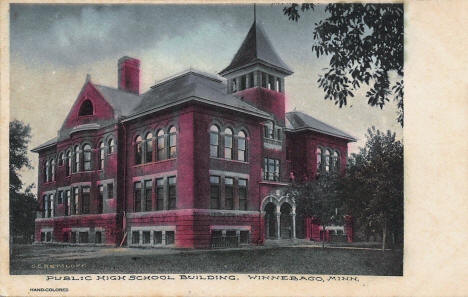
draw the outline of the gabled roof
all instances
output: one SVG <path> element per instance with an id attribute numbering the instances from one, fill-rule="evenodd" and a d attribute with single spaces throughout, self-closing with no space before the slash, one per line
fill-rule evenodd
<path id="1" fill-rule="evenodd" d="M 133 93 L 110 87 L 94 84 L 93 85 L 101 94 L 104 98 L 112 107 L 117 115 L 122 116 L 128 116 L 131 112 L 141 101 L 141 97 Z"/>
<path id="2" fill-rule="evenodd" d="M 54 146 L 57 142 L 57 137 L 55 137 L 38 146 L 30 150 L 33 152 L 37 152 L 36 153 L 43 149 Z"/>
<path id="3" fill-rule="evenodd" d="M 355 142 L 356 138 L 347 133 L 342 131 L 319 120 L 318 120 L 311 116 L 302 112 L 296 111 L 291 112 L 286 112 L 286 128 L 294 132 L 309 130 L 318 132 L 336 137 L 345 139 L 349 141 Z"/>
<path id="4" fill-rule="evenodd" d="M 156 83 L 149 91 L 142 95 L 141 102 L 132 112 L 127 120 L 135 118 L 145 114 L 184 103 L 190 101 L 196 101 L 225 108 L 230 109 L 264 118 L 271 118 L 270 114 L 257 108 L 250 104 L 231 94 L 227 94 L 226 85 L 218 78 L 196 70 L 190 69 L 190 70 Z"/>
<path id="5" fill-rule="evenodd" d="M 294 73 L 279 56 L 274 49 L 271 43 L 260 24 L 254 21 L 245 39 L 229 65 L 219 73 L 223 75 L 235 70 L 251 65 L 257 62 L 263 62 L 267 65 L 277 69 L 288 75 Z"/>

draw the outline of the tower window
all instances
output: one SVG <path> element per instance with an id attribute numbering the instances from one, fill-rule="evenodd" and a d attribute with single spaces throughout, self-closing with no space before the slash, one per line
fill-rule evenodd
<path id="1" fill-rule="evenodd" d="M 93 106 L 90 100 L 85 100 L 81 105 L 79 112 L 79 116 L 86 116 L 93 115 Z"/>

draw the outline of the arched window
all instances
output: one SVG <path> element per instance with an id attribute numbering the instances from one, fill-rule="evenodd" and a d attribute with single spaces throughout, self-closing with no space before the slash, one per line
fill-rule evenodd
<path id="1" fill-rule="evenodd" d="M 47 161 L 45 162 L 44 171 L 44 182 L 49 182 L 49 169 L 50 165 L 49 161 Z"/>
<path id="2" fill-rule="evenodd" d="M 52 159 L 51 162 L 51 181 L 55 181 L 55 159 Z"/>
<path id="3" fill-rule="evenodd" d="M 264 137 L 267 138 L 273 139 L 274 127 L 274 125 L 272 121 L 266 121 L 264 125 Z"/>
<path id="4" fill-rule="evenodd" d="M 175 127 L 173 125 L 169 130 L 169 158 L 174 158 L 176 157 L 177 149 L 177 131 Z"/>
<path id="5" fill-rule="evenodd" d="M 110 138 L 108 141 L 108 153 L 109 155 L 115 152 L 115 142 L 113 138 Z"/>
<path id="6" fill-rule="evenodd" d="M 153 148 L 153 134 L 151 133 L 147 133 L 145 139 L 145 162 L 152 162 Z"/>
<path id="7" fill-rule="evenodd" d="M 72 152 L 69 150 L 67 153 L 67 155 L 66 160 L 67 158 L 66 164 L 66 168 L 67 176 L 70 176 L 72 172 Z"/>
<path id="8" fill-rule="evenodd" d="M 340 159 L 338 151 L 334 151 L 333 156 L 333 169 L 337 172 L 339 172 L 340 166 Z"/>
<path id="9" fill-rule="evenodd" d="M 321 148 L 318 147 L 316 151 L 316 154 L 317 172 L 320 172 L 321 170 L 322 156 L 322 152 Z"/>
<path id="10" fill-rule="evenodd" d="M 165 160 L 167 156 L 166 152 L 165 135 L 164 130 L 160 129 L 157 134 L 157 156 L 159 161 L 161 160 Z"/>
<path id="11" fill-rule="evenodd" d="M 226 128 L 224 132 L 224 157 L 227 159 L 231 160 L 232 158 L 233 139 L 233 133 L 231 129 L 230 128 Z"/>
<path id="12" fill-rule="evenodd" d="M 246 135 L 244 131 L 239 131 L 237 137 L 237 160 L 242 161 L 246 161 Z"/>
<path id="13" fill-rule="evenodd" d="M 325 152 L 325 171 L 328 172 L 330 171 L 330 161 L 331 153 L 329 149 L 328 148 Z"/>
<path id="14" fill-rule="evenodd" d="M 76 146 L 75 146 L 74 163 L 74 172 L 79 172 L 81 170 L 80 167 L 80 149 L 78 145 Z"/>
<path id="15" fill-rule="evenodd" d="M 99 147 L 99 153 L 98 158 L 99 170 L 105 169 L 104 168 L 105 150 L 105 146 L 104 142 L 100 142 Z"/>
<path id="16" fill-rule="evenodd" d="M 81 105 L 79 112 L 79 116 L 86 116 L 93 115 L 93 106 L 90 100 L 85 100 Z"/>
<path id="17" fill-rule="evenodd" d="M 142 164 L 142 138 L 141 136 L 137 136 L 135 142 L 135 164 Z"/>
<path id="18" fill-rule="evenodd" d="M 219 157 L 219 129 L 216 125 L 212 125 L 210 128 L 210 156 L 213 157 Z"/>
<path id="19" fill-rule="evenodd" d="M 65 156 L 63 152 L 62 151 L 59 155 L 58 162 L 58 166 L 63 166 L 65 163 Z"/>
<path id="20" fill-rule="evenodd" d="M 85 144 L 83 147 L 83 166 L 85 171 L 87 171 L 91 170 L 91 156 L 92 154 L 91 147 L 89 144 Z"/>

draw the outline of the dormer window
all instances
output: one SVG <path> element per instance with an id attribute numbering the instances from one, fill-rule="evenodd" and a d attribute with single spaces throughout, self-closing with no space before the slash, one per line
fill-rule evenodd
<path id="1" fill-rule="evenodd" d="M 81 105 L 79 112 L 79 116 L 88 116 L 93 115 L 93 106 L 90 100 L 85 100 Z"/>

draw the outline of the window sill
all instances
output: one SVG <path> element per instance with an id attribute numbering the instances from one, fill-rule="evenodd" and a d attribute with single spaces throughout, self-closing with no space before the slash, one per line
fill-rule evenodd
<path id="1" fill-rule="evenodd" d="M 226 161 L 242 164 L 249 164 L 249 162 L 248 161 L 244 161 L 229 159 L 222 158 L 218 157 L 214 157 L 210 156 L 210 159 L 225 161 Z"/>
<path id="2" fill-rule="evenodd" d="M 135 168 L 136 167 L 141 167 L 149 165 L 160 164 L 166 162 L 168 162 L 176 160 L 178 158 L 170 158 L 170 159 L 154 161 L 146 163 L 138 164 L 131 166 Z"/>
<path id="3" fill-rule="evenodd" d="M 286 186 L 291 184 L 287 182 L 273 181 L 263 180 L 258 183 L 260 184 L 265 184 L 278 185 L 282 185 Z"/>
<path id="4" fill-rule="evenodd" d="M 49 185 L 54 184 L 57 182 L 55 181 L 48 181 L 50 182 L 45 182 L 41 185 L 45 186 L 43 185 Z"/>

